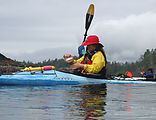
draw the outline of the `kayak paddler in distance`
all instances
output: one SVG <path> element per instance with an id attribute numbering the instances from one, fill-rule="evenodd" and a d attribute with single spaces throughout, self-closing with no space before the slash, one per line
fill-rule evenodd
<path id="1" fill-rule="evenodd" d="M 141 72 L 140 74 L 144 77 L 147 78 L 154 78 L 153 70 L 154 69 L 150 68 L 148 69 L 148 73 Z"/>
<path id="2" fill-rule="evenodd" d="M 88 36 L 86 40 L 81 46 L 87 46 L 86 49 L 86 54 L 82 56 L 82 57 L 77 60 L 74 60 L 71 55 L 72 54 L 66 54 L 65 53 L 64 58 L 69 64 L 70 62 L 70 67 L 71 69 L 79 71 L 80 74 L 85 75 L 95 74 L 96 77 L 96 74 L 98 78 L 105 78 L 106 76 L 106 63 L 107 65 L 106 55 L 103 48 L 104 46 L 99 42 L 99 38 L 95 35 L 91 35 L 89 36 Z"/>
<path id="3" fill-rule="evenodd" d="M 124 75 L 124 78 L 132 78 L 132 73 L 128 71 L 126 71 Z"/>

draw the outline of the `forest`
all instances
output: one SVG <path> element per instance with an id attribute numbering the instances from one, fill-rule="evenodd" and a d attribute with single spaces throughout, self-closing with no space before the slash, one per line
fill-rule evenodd
<path id="1" fill-rule="evenodd" d="M 127 63 L 129 62 L 122 63 L 115 61 L 112 62 L 108 61 L 107 66 L 107 73 L 113 75 L 123 74 L 127 71 L 131 72 L 133 75 L 134 76 L 138 76 L 138 75 L 141 71 L 142 69 L 145 73 L 149 68 L 153 68 L 151 69 L 156 70 L 156 49 L 152 49 L 152 50 L 147 49 L 143 55 L 141 55 L 139 59 L 135 62 Z M 35 64 L 31 62 L 27 62 L 23 61 L 24 65 L 29 66 L 41 66 L 52 65 L 56 67 L 57 68 L 62 69 L 69 68 L 69 65 L 62 59 L 57 59 L 57 58 L 53 60 L 46 60 L 42 62 L 35 63 Z M 75 58 L 76 59 L 77 59 L 76 55 Z"/>
<path id="2" fill-rule="evenodd" d="M 151 68 L 154 70 L 156 70 L 156 49 L 152 49 L 152 50 L 147 49 L 144 54 L 140 56 L 139 60 L 138 60 L 135 62 L 130 63 L 126 62 L 125 63 L 113 62 L 108 62 L 108 73 L 113 74 L 117 74 L 115 75 L 122 73 L 122 74 L 126 72 L 126 71 L 130 71 L 133 75 L 138 76 L 139 73 L 143 70 L 145 72 L 147 72 L 148 69 Z"/>

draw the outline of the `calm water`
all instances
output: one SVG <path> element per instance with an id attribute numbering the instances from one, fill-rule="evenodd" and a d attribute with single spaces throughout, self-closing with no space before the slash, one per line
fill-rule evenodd
<path id="1" fill-rule="evenodd" d="M 0 86 L 0 120 L 10 120 L 8 119 L 15 120 L 156 120 L 156 85 L 146 85 L 140 84 L 130 85 L 108 84 L 104 85 L 80 86 L 75 87 L 73 86 L 62 86 L 40 87 L 25 87 L 17 86 L 19 87 L 11 86 Z"/>

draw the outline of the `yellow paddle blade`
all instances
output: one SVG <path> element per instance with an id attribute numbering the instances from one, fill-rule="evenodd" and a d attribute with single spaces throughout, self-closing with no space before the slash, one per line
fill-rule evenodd
<path id="1" fill-rule="evenodd" d="M 88 9 L 87 14 L 94 15 L 94 6 L 95 5 L 91 4 Z"/>
<path id="2" fill-rule="evenodd" d="M 95 5 L 91 4 L 90 5 L 87 12 L 86 17 L 85 27 L 86 31 L 85 32 L 83 42 L 86 40 L 87 32 L 89 28 L 93 18 L 94 14 L 94 6 Z"/>
<path id="3" fill-rule="evenodd" d="M 89 7 L 89 8 L 86 15 L 86 24 L 85 25 L 86 31 L 85 35 L 87 36 L 87 31 L 89 28 L 94 15 L 94 5 L 92 3 Z"/>

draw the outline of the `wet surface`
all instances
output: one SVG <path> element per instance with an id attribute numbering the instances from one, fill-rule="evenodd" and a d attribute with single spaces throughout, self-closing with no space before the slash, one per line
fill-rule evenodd
<path id="1" fill-rule="evenodd" d="M 134 119 L 141 120 L 156 120 L 156 85 L 144 84 L 123 85 L 119 84 L 103 84 L 101 85 L 77 86 L 69 86 L 67 85 L 63 86 L 33 87 L 11 86 L 0 86 L 0 112 L 1 120 L 9 120 L 7 119 L 16 120 L 58 120 L 136 120 Z"/>

